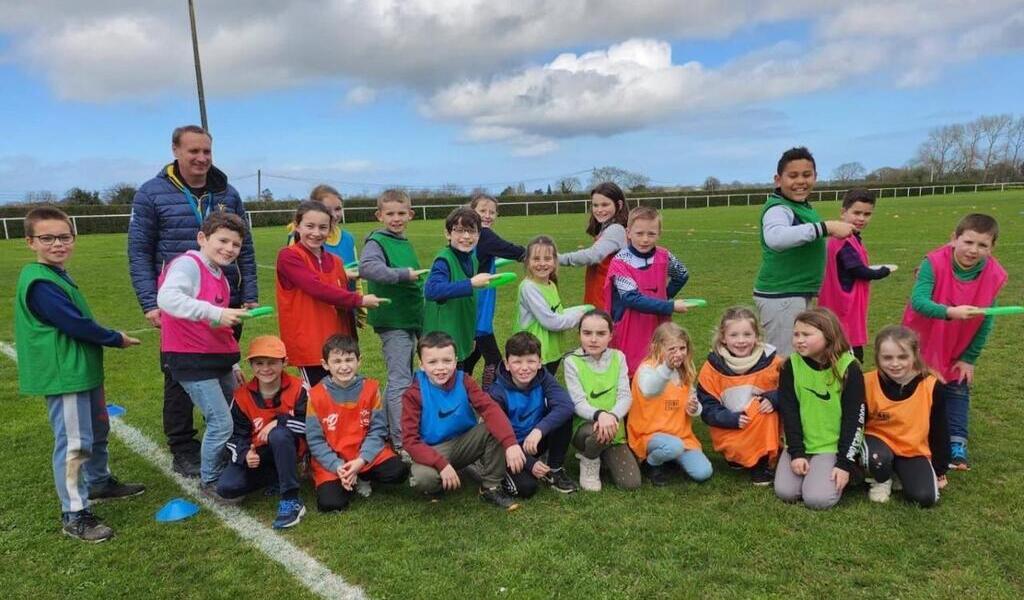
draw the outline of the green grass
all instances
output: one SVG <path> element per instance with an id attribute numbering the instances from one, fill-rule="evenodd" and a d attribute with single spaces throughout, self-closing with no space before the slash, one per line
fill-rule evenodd
<path id="1" fill-rule="evenodd" d="M 703 486 L 676 480 L 668 487 L 628 493 L 607 487 L 601 494 L 558 495 L 545 488 L 519 511 L 508 515 L 483 504 L 468 490 L 431 506 L 406 488 L 378 491 L 343 514 L 311 514 L 285 536 L 373 597 L 752 597 L 1021 597 L 1024 593 L 1024 567 L 1018 554 L 1024 546 L 1024 486 L 1020 467 L 1024 443 L 1018 341 L 1024 337 L 1024 318 L 1001 317 L 978 366 L 972 413 L 971 473 L 955 473 L 937 508 L 922 511 L 897 500 L 883 506 L 869 504 L 863 491 L 853 490 L 836 509 L 821 513 L 777 502 L 769 489 L 755 488 L 711 452 L 716 475 Z M 122 596 L 151 598 L 224 597 L 255 593 L 265 597 L 307 597 L 304 590 L 205 511 L 195 519 L 167 526 L 154 523 L 154 511 L 181 491 L 115 439 L 111 446 L 112 465 L 118 476 L 150 485 L 144 497 L 96 509 L 119 533 L 111 543 L 91 547 L 61 536 L 50 469 L 51 435 L 40 399 L 18 398 L 14 364 L 0 358 L 0 384 L 6 421 L 0 429 L 0 464 L 6 484 L 0 490 L 0 567 L 5 597 L 57 598 Z M 874 263 L 899 263 L 901 270 L 873 286 L 870 331 L 899 320 L 912 283 L 913 268 L 926 252 L 947 238 L 959 216 L 974 209 L 996 215 L 1003 231 L 995 252 L 1012 275 L 1000 302 L 1021 304 L 1024 251 L 1021 192 L 989 193 L 882 201 L 865 238 Z M 757 207 L 666 212 L 662 243 L 685 261 L 692 274 L 684 296 L 708 298 L 710 306 L 676 318 L 689 329 L 703 358 L 716 317 L 728 304 L 747 303 L 758 260 Z M 70 267 L 103 324 L 123 330 L 145 327 L 129 283 L 123 234 L 82 236 Z M 145 332 L 142 348 L 107 352 L 107 398 L 128 408 L 124 420 L 161 443 L 161 379 L 157 370 L 157 335 Z M 586 242 L 584 215 L 500 219 L 496 229 L 506 238 L 523 243 L 537 232 L 551 232 L 567 250 Z M 0 243 L 0 340 L 13 340 L 12 301 L 16 273 L 31 256 L 21 241 Z M 409 232 L 425 263 L 442 242 L 440 221 L 412 223 Z M 283 235 L 279 228 L 255 231 L 258 263 L 271 266 Z M 380 378 L 384 372 L 375 335 L 362 332 L 366 374 Z M 581 302 L 583 269 L 560 270 L 565 304 Z M 506 338 L 515 288 L 499 291 L 498 340 Z M 244 510 L 269 525 L 275 501 L 260 497 L 248 500 Z M 274 303 L 272 271 L 259 269 L 262 302 Z M 247 336 L 274 331 L 274 320 L 260 319 L 247 326 Z M 836 203 L 820 203 L 819 210 L 829 217 L 839 213 Z M 308 484 L 302 492 L 312 509 L 313 496 Z M 706 427 L 698 423 L 697 434 L 706 441 Z M 369 226 L 351 228 L 360 239 Z"/>

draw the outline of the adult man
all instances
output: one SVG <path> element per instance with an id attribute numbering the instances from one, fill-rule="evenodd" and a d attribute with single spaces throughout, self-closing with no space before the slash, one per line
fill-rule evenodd
<path id="1" fill-rule="evenodd" d="M 245 210 L 237 191 L 228 184 L 226 175 L 212 164 L 212 137 L 201 126 L 190 125 L 176 128 L 172 135 L 172 150 L 175 160 L 139 188 L 134 198 L 128 237 L 128 253 L 131 281 L 146 319 L 155 327 L 160 327 L 160 311 L 157 306 L 157 281 L 163 266 L 176 256 L 190 249 L 198 249 L 197 236 L 201 223 L 210 212 L 219 210 L 233 212 L 245 219 Z M 192 402 L 180 385 L 172 380 L 161 359 L 161 368 L 164 373 L 164 396 L 163 419 L 164 429 L 173 458 L 173 469 L 180 474 L 196 478 L 199 473 L 199 441 L 195 439 Z M 258 300 L 255 259 L 251 236 L 247 231 L 237 263 L 224 269 L 231 286 L 230 307 L 255 307 Z"/>

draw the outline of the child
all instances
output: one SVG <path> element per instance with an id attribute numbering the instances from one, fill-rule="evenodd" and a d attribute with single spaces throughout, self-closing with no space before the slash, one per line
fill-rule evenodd
<path id="1" fill-rule="evenodd" d="M 869 281 L 886 278 L 890 273 L 889 267 L 870 268 L 866 250 L 861 239 L 861 233 L 868 225 L 873 215 L 876 199 L 872 192 L 863 188 L 853 188 L 845 194 L 839 219 L 854 226 L 853 234 L 844 239 L 828 238 L 826 255 L 825 272 L 818 300 L 819 305 L 830 309 L 837 315 L 856 358 L 863 363 L 863 348 L 867 341 L 867 316 L 870 293 Z"/>
<path id="2" fill-rule="evenodd" d="M 674 322 L 664 322 L 656 328 L 651 341 L 649 354 L 638 370 L 631 389 L 633 400 L 627 420 L 629 446 L 640 460 L 646 461 L 650 482 L 657 487 L 669 483 L 663 465 L 675 461 L 693 481 L 704 482 L 713 475 L 712 465 L 702 451 L 700 442 L 693 433 L 691 419 L 701 413 L 701 406 L 692 387 L 695 377 L 695 368 L 692 362 L 692 345 L 688 333 Z"/>
<path id="3" fill-rule="evenodd" d="M 591 213 L 586 232 L 590 236 L 596 240 L 591 247 L 559 255 L 559 264 L 565 266 L 586 266 L 584 302 L 603 310 L 609 310 L 606 301 L 604 287 L 610 262 L 615 255 L 626 246 L 626 233 L 627 209 L 625 195 L 619 186 L 613 182 L 603 182 L 591 190 Z"/>
<path id="4" fill-rule="evenodd" d="M 777 164 L 777 172 L 774 178 L 776 189 L 763 206 L 761 213 L 760 239 L 762 258 L 753 293 L 764 329 L 767 343 L 775 347 L 781 358 L 789 355 L 792 349 L 792 330 L 795 316 L 809 307 L 811 299 L 818 294 L 821 287 L 825 266 L 825 236 L 831 236 L 841 239 L 849 237 L 854 229 L 852 224 L 841 221 L 823 221 L 808 201 L 816 179 L 816 167 L 813 155 L 803 146 L 785 151 Z"/>
<path id="5" fill-rule="evenodd" d="M 327 238 L 332 224 L 332 215 L 325 205 L 307 200 L 298 206 L 294 219 L 298 243 L 281 249 L 278 254 L 276 266 L 277 277 L 276 292 L 280 335 L 288 351 L 289 364 L 298 367 L 309 388 L 315 385 L 327 374 L 320 364 L 320 351 L 325 341 L 333 334 L 355 335 L 354 310 L 360 307 L 376 308 L 379 304 L 379 298 L 372 294 L 362 295 L 348 290 L 346 273 L 340 260 L 332 254 L 324 251 L 324 242 Z"/>
<path id="6" fill-rule="evenodd" d="M 560 493 L 568 494 L 577 491 L 575 483 L 567 475 L 563 467 L 572 432 L 573 404 L 565 388 L 560 385 L 551 373 L 541 369 L 541 342 L 529 332 L 519 332 L 508 338 L 505 347 L 506 360 L 499 368 L 495 382 L 488 390 L 491 396 L 507 414 L 518 442 L 526 453 L 526 466 L 518 473 L 505 473 L 504 486 L 509 495 L 530 498 L 537 491 L 537 480 L 544 480 Z M 540 458 L 546 451 L 548 456 L 544 462 Z"/>
<path id="7" fill-rule="evenodd" d="M 55 207 L 41 207 L 30 210 L 23 221 L 27 246 L 36 253 L 36 262 L 23 266 L 17 285 L 14 318 L 19 388 L 23 395 L 45 395 L 49 418 L 55 440 L 52 461 L 54 480 L 62 510 L 62 529 L 65 534 L 87 542 L 102 542 L 113 536 L 113 530 L 101 522 L 90 510 L 90 501 L 124 498 L 144 493 L 144 485 L 120 483 L 109 471 L 107 445 L 109 426 L 103 383 L 103 347 L 124 348 L 139 344 L 139 340 L 120 332 L 104 328 L 93 320 L 92 313 L 83 295 L 64 268 L 73 251 L 76 238 L 67 215 Z"/>
<path id="8" fill-rule="evenodd" d="M 232 422 L 228 399 L 232 397 L 238 376 L 239 348 L 231 327 L 239 323 L 246 309 L 229 309 L 229 284 L 221 268 L 232 263 L 239 254 L 246 227 L 241 218 L 231 212 L 213 212 L 206 218 L 197 236 L 200 251 L 191 250 L 171 261 L 159 279 L 157 302 L 161 312 L 161 351 L 164 362 L 173 379 L 179 383 L 202 413 L 206 423 L 206 429 L 201 443 L 200 486 L 202 492 L 217 502 L 226 500 L 216 493 L 216 482 L 225 466 L 223 451 L 232 431 Z"/>
<path id="9" fill-rule="evenodd" d="M 323 512 L 347 510 L 355 492 L 367 497 L 371 492 L 370 481 L 391 484 L 401 483 L 408 477 L 409 467 L 386 445 L 387 425 L 377 381 L 359 375 L 360 350 L 355 338 L 336 334 L 328 339 L 322 350 L 323 366 L 330 374 L 311 389 L 306 420 L 307 440 L 312 458 L 310 465 L 315 484 L 318 509 Z"/>
<path id="10" fill-rule="evenodd" d="M 525 252 L 523 247 L 504 240 L 493 230 L 493 225 L 498 216 L 498 207 L 496 198 L 485 193 L 477 193 L 472 198 L 469 205 L 481 218 L 480 238 L 476 248 L 476 255 L 479 265 L 479 273 L 496 274 L 495 258 L 503 258 L 518 261 L 523 261 Z M 465 362 L 465 371 L 472 375 L 476 364 L 480 358 L 484 357 L 484 369 L 481 379 L 481 386 L 487 390 L 493 382 L 496 371 L 501 359 L 493 328 L 493 321 L 496 304 L 496 289 L 484 288 L 477 291 L 477 317 L 474 349 Z"/>
<path id="11" fill-rule="evenodd" d="M 654 330 L 661 323 L 668 320 L 674 312 L 687 312 L 684 300 L 671 300 L 685 285 L 689 277 L 686 267 L 667 250 L 657 245 L 661 229 L 660 215 L 656 209 L 649 207 L 639 207 L 630 211 L 627 226 L 628 246 L 616 254 L 609 267 L 605 288 L 606 301 L 615 324 L 615 335 L 612 340 L 612 346 L 623 351 L 626 356 L 630 378 L 644 359 Z"/>
<path id="12" fill-rule="evenodd" d="M 625 490 L 637 490 L 641 483 L 640 472 L 635 458 L 626 443 L 625 418 L 630 409 L 632 398 L 625 357 L 621 351 L 609 347 L 612 337 L 612 319 L 605 311 L 594 309 L 584 314 L 579 325 L 580 347 L 568 356 L 564 370 L 566 386 L 573 401 L 575 414 L 573 444 L 580 453 L 580 487 L 586 491 L 596 492 L 601 490 L 600 470 L 603 462 L 609 471 L 616 486 Z"/>
<path id="13" fill-rule="evenodd" d="M 903 325 L 915 331 L 919 336 L 925 362 L 940 378 L 939 389 L 945 400 L 950 434 L 950 469 L 969 470 L 967 451 L 969 403 L 970 386 L 974 378 L 974 366 L 994 325 L 992 316 L 982 317 L 979 309 L 994 306 L 999 292 L 1007 280 L 1007 273 L 992 254 L 998 235 L 998 225 L 994 217 L 973 212 L 960 220 L 952 236 L 951 242 L 930 252 L 920 265 L 909 303 L 904 312 Z"/>
<path id="14" fill-rule="evenodd" d="M 412 384 L 403 395 L 403 425 L 404 447 L 412 459 L 410 485 L 419 492 L 436 498 L 443 491 L 453 491 L 462 485 L 457 470 L 478 462 L 482 485 L 478 493 L 482 500 L 509 511 L 517 510 L 519 504 L 504 492 L 501 485 L 506 473 L 506 468 L 515 475 L 525 467 L 526 458 L 507 417 L 493 400 L 481 390 L 473 379 L 456 367 L 455 341 L 446 333 L 433 330 L 420 339 L 417 348 L 421 366 Z"/>
<path id="15" fill-rule="evenodd" d="M 781 454 L 774 482 L 776 495 L 787 503 L 802 500 L 808 508 L 824 510 L 838 503 L 854 469 L 861 440 L 864 417 L 864 379 L 859 364 L 853 356 L 835 315 L 826 308 L 814 308 L 797 315 L 794 325 L 792 345 L 795 351 L 784 364 L 780 374 L 778 402 L 785 434 L 786 447 Z"/>
<path id="16" fill-rule="evenodd" d="M 309 196 L 309 200 L 323 204 L 330 211 L 332 218 L 332 225 L 328 236 L 323 243 L 324 249 L 341 259 L 343 265 L 351 263 L 358 260 L 354 237 L 347 231 L 341 228 L 344 212 L 342 195 L 333 187 L 326 184 L 319 184 L 312 189 Z M 288 245 L 298 243 L 298 238 L 296 232 L 296 226 L 293 221 L 287 225 L 289 236 Z M 346 270 L 349 281 L 348 288 L 352 291 L 357 291 L 355 278 L 359 275 L 357 271 Z"/>
<path id="17" fill-rule="evenodd" d="M 427 270 L 421 269 L 415 250 L 405 234 L 406 226 L 413 216 L 411 200 L 406 192 L 399 190 L 386 190 L 377 199 L 376 219 L 385 227 L 374 231 L 367 236 L 359 266 L 359 275 L 366 283 L 370 294 L 390 299 L 392 303 L 382 305 L 369 313 L 368 321 L 381 340 L 383 357 L 387 373 L 384 410 L 387 418 L 388 436 L 395 450 L 402 453 L 401 415 L 402 395 L 412 380 L 412 365 L 416 342 L 423 322 L 424 311 L 423 294 L 420 278 Z"/>
<path id="18" fill-rule="evenodd" d="M 780 426 L 776 411 L 779 370 L 782 362 L 772 346 L 763 343 L 762 334 L 756 313 L 745 307 L 731 307 L 723 313 L 712 342 L 712 349 L 698 376 L 697 396 L 703 407 L 702 418 L 708 426 L 714 449 L 721 453 L 730 465 L 748 470 L 753 485 L 766 487 L 774 481 L 774 473 L 771 468 L 779 454 Z"/>
<path id="19" fill-rule="evenodd" d="M 874 341 L 875 357 L 879 369 L 864 374 L 867 412 L 865 438 L 868 471 L 873 480 L 868 496 L 874 502 L 886 502 L 890 498 L 893 474 L 900 476 L 904 497 L 924 507 L 931 507 L 938 501 L 940 488 L 944 486 L 948 467 L 948 436 L 944 402 L 935 377 L 929 373 L 921 355 L 917 335 L 903 326 L 888 326 L 878 333 Z"/>
<path id="20" fill-rule="evenodd" d="M 299 496 L 298 462 L 305 449 L 305 422 L 307 395 L 301 379 L 283 371 L 287 354 L 284 343 L 276 336 L 257 336 L 251 341 L 246 357 L 253 371 L 253 379 L 235 390 L 231 410 L 234 427 L 232 438 L 227 444 L 232 459 L 218 481 L 217 493 L 227 500 L 239 499 L 254 490 L 268 485 L 281 496 L 273 528 L 287 528 L 298 524 L 306 510 Z"/>
<path id="21" fill-rule="evenodd" d="M 526 276 L 518 288 L 518 310 L 513 325 L 513 332 L 526 331 L 538 338 L 541 344 L 541 358 L 547 371 L 555 376 L 565 351 L 562 333 L 576 329 L 584 312 L 591 307 L 586 306 L 574 307 L 567 312 L 563 308 L 557 285 L 557 250 L 554 242 L 550 237 L 542 235 L 530 240 L 526 252 Z"/>
<path id="22" fill-rule="evenodd" d="M 470 208 L 456 208 L 448 216 L 445 223 L 445 235 L 449 244 L 436 255 L 424 289 L 425 303 L 423 332 L 442 331 L 451 335 L 455 342 L 457 361 L 461 370 L 465 370 L 465 362 L 473 347 L 477 312 L 476 305 L 476 290 L 487 286 L 493 275 L 479 272 L 477 258 L 473 252 L 479 239 L 481 226 L 480 216 Z"/>

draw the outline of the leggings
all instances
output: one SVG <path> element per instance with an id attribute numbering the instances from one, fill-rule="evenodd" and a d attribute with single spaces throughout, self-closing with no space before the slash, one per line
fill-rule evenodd
<path id="1" fill-rule="evenodd" d="M 464 360 L 464 371 L 471 376 L 480 358 L 483 358 L 485 367 L 490 366 L 497 366 L 501 361 L 501 354 L 495 337 L 493 333 L 489 333 L 476 336 L 473 352 Z"/>
<path id="2" fill-rule="evenodd" d="M 903 487 L 903 494 L 905 498 L 925 508 L 933 506 L 938 502 L 939 494 L 936 476 L 929 458 L 924 456 L 906 457 L 896 456 L 888 445 L 877 437 L 866 435 L 865 440 L 868 451 L 868 470 L 872 477 L 880 483 L 886 482 L 895 474 L 899 477 Z"/>

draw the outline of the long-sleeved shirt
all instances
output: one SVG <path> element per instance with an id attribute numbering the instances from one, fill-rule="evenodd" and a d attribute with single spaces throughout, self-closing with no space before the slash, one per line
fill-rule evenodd
<path id="1" fill-rule="evenodd" d="M 742 413 L 734 412 L 727 407 L 720 399 L 714 396 L 697 383 L 696 388 L 697 397 L 702 406 L 701 418 L 709 426 L 734 429 L 739 429 L 739 418 Z M 717 352 L 711 352 L 708 356 L 709 366 L 725 376 L 733 376 L 741 374 L 735 372 Z M 755 373 L 764 369 L 771 367 L 775 359 L 774 346 L 770 352 L 766 351 L 756 363 L 745 373 Z M 778 390 L 766 390 L 760 395 L 764 398 L 769 400 L 773 407 L 778 408 Z"/>
<path id="2" fill-rule="evenodd" d="M 276 268 L 278 281 L 284 289 L 289 290 L 297 288 L 318 301 L 338 307 L 353 310 L 362 307 L 362 295 L 343 287 L 327 285 L 318 280 L 317 275 L 311 271 L 301 256 L 294 252 L 283 251 L 278 254 Z M 333 261 L 341 261 L 338 257 L 324 250 L 318 254 L 313 252 L 300 243 L 297 247 L 309 257 L 320 272 L 330 272 Z"/>
<path id="3" fill-rule="evenodd" d="M 646 398 L 652 398 L 661 394 L 669 382 L 680 383 L 680 376 L 678 370 L 673 369 L 662 362 L 653 367 L 644 364 L 637 371 L 635 377 L 640 393 Z M 698 403 L 696 412 L 690 416 L 699 416 L 703 409 L 702 405 Z M 689 414 L 689 407 L 687 406 L 685 411 Z"/>
<path id="4" fill-rule="evenodd" d="M 917 277 L 911 293 L 911 305 L 914 310 L 928 317 L 938 319 L 946 319 L 948 306 L 934 301 L 932 297 L 936 280 L 929 259 L 925 258 L 918 269 Z M 968 346 L 958 359 L 971 364 L 976 363 L 985 345 L 994 325 L 994 316 L 985 316 L 982 324 Z M 961 281 L 970 281 L 978 277 L 985 265 L 985 260 L 968 269 L 963 269 L 953 260 L 954 276 Z"/>
<path id="5" fill-rule="evenodd" d="M 525 254 L 525 247 L 507 241 L 502 238 L 490 228 L 485 227 L 480 229 L 480 237 L 475 250 L 478 261 L 478 273 L 489 273 L 496 257 L 510 259 L 520 262 L 524 260 Z"/>
<path id="6" fill-rule="evenodd" d="M 842 289 L 847 292 L 851 291 L 855 282 L 859 280 L 878 280 L 887 277 L 890 273 L 890 269 L 884 266 L 877 268 L 872 268 L 864 263 L 860 256 L 850 243 L 846 241 L 836 255 L 836 261 L 838 280 Z M 853 233 L 859 239 L 860 233 Z"/>
<path id="7" fill-rule="evenodd" d="M 863 376 L 859 363 L 854 361 L 847 367 L 842 387 L 840 428 L 836 460 L 836 466 L 848 472 L 853 469 L 859 449 L 858 438 L 864 423 L 865 413 L 865 390 Z M 792 363 L 787 359 L 780 373 L 778 397 L 778 406 L 784 429 L 787 450 L 791 458 L 806 458 L 799 402 L 796 395 Z M 805 362 L 816 370 L 824 370 L 832 367 L 823 366 L 808 358 L 804 358 Z"/>
<path id="8" fill-rule="evenodd" d="M 572 419 L 574 413 L 573 402 L 567 390 L 559 384 L 556 378 L 542 367 L 532 381 L 523 388 L 516 385 L 511 375 L 503 364 L 499 364 L 495 380 L 488 390 L 489 394 L 505 413 L 509 414 L 508 399 L 508 391 L 517 390 L 525 394 L 538 387 L 542 388 L 541 393 L 545 401 L 544 413 L 533 427 L 541 432 L 542 439 L 552 431 Z M 537 461 L 537 457 L 527 454 L 526 470 L 529 471 Z M 517 438 L 517 442 L 521 444 L 526 436 L 521 439 Z"/>
<path id="9" fill-rule="evenodd" d="M 403 407 L 401 420 L 403 435 L 403 446 L 415 463 L 432 467 L 440 472 L 449 464 L 446 458 L 421 439 L 419 428 L 422 410 L 422 398 L 418 377 L 414 377 L 411 384 L 402 395 Z M 462 380 L 471 406 L 493 437 L 506 449 L 517 444 L 516 437 L 505 413 L 491 397 L 483 391 L 471 377 L 463 376 Z M 443 387 L 448 391 L 454 387 L 456 378 L 454 374 Z"/>
<path id="10" fill-rule="evenodd" d="M 181 258 L 172 262 L 166 272 L 164 280 L 157 293 L 157 304 L 161 310 L 176 318 L 192 321 L 219 321 L 223 312 L 223 308 L 197 298 L 201 285 L 201 273 L 199 265 L 193 260 Z M 200 252 L 188 250 L 188 254 L 199 257 L 204 267 L 215 276 L 220 277 L 222 272 L 219 266 L 208 259 Z"/>
<path id="11" fill-rule="evenodd" d="M 933 389 L 931 411 L 929 417 L 929 445 L 932 455 L 931 461 L 937 476 L 942 476 L 948 471 L 950 452 L 947 415 L 946 410 L 945 397 L 938 385 Z M 892 380 L 880 372 L 878 378 L 882 391 L 890 401 L 897 402 L 905 400 L 913 395 L 919 385 L 925 378 L 920 374 L 907 383 L 902 385 Z"/>
<path id="12" fill-rule="evenodd" d="M 771 250 L 782 251 L 802 245 L 817 239 L 828 236 L 824 222 L 814 223 L 807 223 L 797 222 L 794 212 L 789 207 L 778 205 L 766 210 L 762 220 L 762 230 L 765 243 Z"/>
<path id="13" fill-rule="evenodd" d="M 236 402 L 231 401 L 231 413 L 233 424 L 233 432 L 226 446 L 231 454 L 231 461 L 236 464 L 246 464 L 246 454 L 251 446 L 253 432 L 253 423 Z M 305 435 L 307 427 L 306 422 L 307 398 L 306 393 L 303 389 L 296 402 L 293 414 L 282 412 L 276 416 L 277 427 L 285 427 L 298 436 Z M 265 408 L 279 408 L 281 404 L 281 388 L 270 400 L 264 399 L 257 386 L 251 393 L 256 404 L 261 405 Z"/>
<path id="14" fill-rule="evenodd" d="M 625 355 L 618 350 L 610 348 L 605 350 L 599 358 L 595 359 L 585 352 L 582 348 L 578 348 L 571 354 L 582 358 L 588 367 L 595 373 L 604 373 L 610 367 L 613 353 L 619 353 L 619 376 L 616 393 L 616 403 L 610 411 L 621 423 L 628 413 L 632 403 L 632 397 Z M 564 374 L 566 386 L 574 405 L 574 411 L 577 416 L 589 421 L 593 421 L 601 410 L 594 407 L 589 403 L 587 394 L 583 389 L 578 371 L 574 360 L 565 360 L 564 365 Z"/>
<path id="15" fill-rule="evenodd" d="M 365 244 L 359 260 L 359 274 L 361 279 L 386 284 L 395 284 L 401 282 L 411 281 L 416 278 L 407 267 L 394 268 L 388 265 L 386 255 L 382 247 L 376 240 L 368 239 Z M 399 239 L 405 239 L 404 236 L 397 235 L 387 230 L 378 230 L 380 234 Z"/>
<path id="16" fill-rule="evenodd" d="M 122 335 L 117 331 L 105 328 L 92 319 L 85 316 L 58 285 L 47 281 L 37 281 L 29 287 L 27 294 L 28 308 L 37 319 L 54 327 L 70 337 L 82 342 L 111 347 L 121 347 L 123 342 Z M 59 276 L 74 285 L 73 281 L 64 269 L 50 265 L 45 265 Z"/>
<path id="17" fill-rule="evenodd" d="M 434 261 L 424 287 L 424 297 L 428 300 L 436 302 L 442 302 L 450 299 L 471 296 L 474 292 L 471 282 L 467 279 L 456 281 L 452 281 L 452 275 L 449 270 L 447 261 L 439 257 Z M 463 272 L 467 278 L 472 278 L 475 274 L 472 268 L 472 257 L 470 253 L 462 252 L 452 247 L 452 251 L 458 260 Z"/>
<path id="18" fill-rule="evenodd" d="M 590 247 L 574 251 L 558 254 L 558 264 L 565 266 L 585 266 L 594 265 L 602 262 L 605 258 L 618 252 L 625 247 L 627 242 L 625 228 L 616 222 L 604 228 Z"/>
<path id="19" fill-rule="evenodd" d="M 617 323 L 628 308 L 640 312 L 665 315 L 671 315 L 674 311 L 674 303 L 672 299 L 684 287 L 689 278 L 689 272 L 685 265 L 669 251 L 668 256 L 668 282 L 665 295 L 670 299 L 663 300 L 644 294 L 632 278 L 621 276 L 613 276 L 614 287 L 611 305 L 611 315 Z M 615 258 L 623 261 L 635 268 L 642 270 L 652 266 L 656 248 L 643 254 L 631 245 L 619 251 Z"/>
<path id="20" fill-rule="evenodd" d="M 550 306 L 540 289 L 532 280 L 526 279 L 519 289 L 518 316 L 518 324 L 524 328 L 532 319 L 537 321 L 543 329 L 556 332 L 568 330 L 577 327 L 584 311 L 581 309 L 565 311 L 561 313 L 556 312 L 556 307 Z"/>
<path id="21" fill-rule="evenodd" d="M 305 419 L 307 444 L 311 454 L 325 469 L 336 472 L 345 462 L 327 442 L 320 422 L 316 415 L 308 415 Z M 387 434 L 387 422 L 383 407 L 372 411 L 369 428 L 359 450 L 359 455 L 367 464 L 371 463 L 385 446 Z M 362 392 L 364 377 L 358 374 L 348 386 L 342 387 L 328 377 L 322 380 L 333 402 L 337 404 L 355 403 Z"/>

